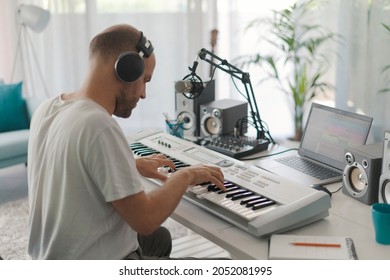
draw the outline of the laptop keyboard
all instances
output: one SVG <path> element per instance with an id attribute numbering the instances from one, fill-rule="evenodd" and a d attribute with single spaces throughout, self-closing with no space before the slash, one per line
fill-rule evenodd
<path id="1" fill-rule="evenodd" d="M 320 180 L 341 176 L 342 174 L 341 173 L 321 165 L 315 163 L 309 160 L 292 155 L 292 156 L 283 157 L 275 159 L 277 161 L 300 171 L 306 174 L 316 178 Z"/>

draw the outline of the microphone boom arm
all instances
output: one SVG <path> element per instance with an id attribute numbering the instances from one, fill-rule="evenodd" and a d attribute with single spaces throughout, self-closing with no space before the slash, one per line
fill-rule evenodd
<path id="1" fill-rule="evenodd" d="M 260 116 L 252 85 L 250 80 L 250 76 L 248 72 L 244 72 L 235 66 L 231 64 L 225 59 L 223 59 L 211 52 L 203 48 L 198 52 L 198 57 L 204 61 L 228 74 L 233 78 L 240 80 L 243 84 L 245 88 L 246 96 L 248 103 L 250 107 L 250 111 L 257 134 L 256 139 L 263 139 L 267 138 L 269 140 L 273 143 L 275 143 L 268 131 L 269 130 L 265 130 Z M 209 56 L 213 59 L 210 59 L 206 56 Z M 217 60 L 217 62 L 214 61 Z"/>

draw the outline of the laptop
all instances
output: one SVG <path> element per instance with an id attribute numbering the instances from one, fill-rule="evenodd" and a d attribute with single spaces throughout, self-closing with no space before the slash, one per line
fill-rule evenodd
<path id="1" fill-rule="evenodd" d="M 344 167 L 345 169 L 345 150 L 347 147 L 365 145 L 373 119 L 372 117 L 350 112 L 316 103 L 312 103 L 307 122 L 299 147 L 298 153 L 294 152 L 264 159 L 257 162 L 256 166 L 292 180 L 307 186 L 318 184 L 328 184 L 341 181 Z"/>

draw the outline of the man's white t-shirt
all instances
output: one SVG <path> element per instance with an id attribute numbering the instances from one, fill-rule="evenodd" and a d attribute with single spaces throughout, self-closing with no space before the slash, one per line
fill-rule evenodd
<path id="1" fill-rule="evenodd" d="M 110 202 L 143 191 L 139 174 L 136 168 L 134 157 L 123 133 L 116 121 L 100 105 L 89 99 L 82 99 L 75 101 L 64 101 L 59 97 L 45 101 L 37 110 L 31 122 L 28 157 L 28 178 L 30 213 L 29 224 L 30 232 L 28 252 L 33 259 L 121 259 L 138 248 L 137 234 L 118 214 Z"/>

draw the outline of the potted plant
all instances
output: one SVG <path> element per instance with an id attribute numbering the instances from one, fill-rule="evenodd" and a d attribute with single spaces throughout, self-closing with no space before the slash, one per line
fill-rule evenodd
<path id="1" fill-rule="evenodd" d="M 243 56 L 237 59 L 242 66 L 248 66 L 253 65 L 260 66 L 265 72 L 265 77 L 261 82 L 271 79 L 276 82 L 277 86 L 285 93 L 291 102 L 291 107 L 294 118 L 295 134 L 292 138 L 298 141 L 301 139 L 303 127 L 303 120 L 305 105 L 320 93 L 326 93 L 326 90 L 333 87 L 322 80 L 329 67 L 327 56 L 324 46 L 326 42 L 337 39 L 338 35 L 334 33 L 326 31 L 325 27 L 317 24 L 305 22 L 306 17 L 313 8 L 317 7 L 318 1 L 314 0 L 310 0 L 300 4 L 296 3 L 289 7 L 281 11 L 273 10 L 271 18 L 259 18 L 252 21 L 246 28 L 251 29 L 265 28 L 260 30 L 260 41 L 270 45 L 273 52 L 272 54 L 264 54 L 260 51 L 254 54 Z M 286 72 L 288 68 L 287 74 L 281 74 Z"/>

